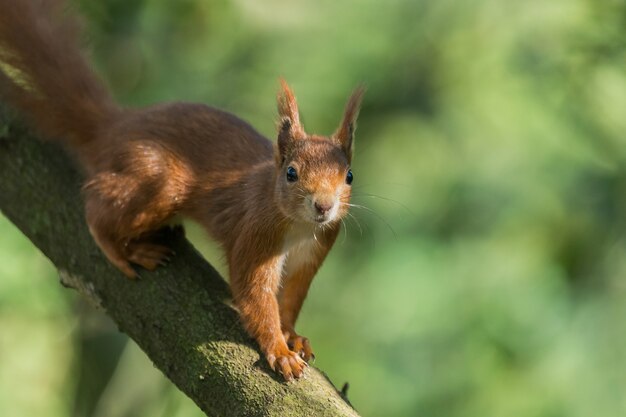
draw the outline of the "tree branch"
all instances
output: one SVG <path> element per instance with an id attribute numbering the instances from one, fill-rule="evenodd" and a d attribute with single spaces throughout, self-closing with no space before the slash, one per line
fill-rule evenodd
<path id="1" fill-rule="evenodd" d="M 306 379 L 287 384 L 270 370 L 239 323 L 236 311 L 229 305 L 230 295 L 227 284 L 184 238 L 180 238 L 173 244 L 177 254 L 170 265 L 152 273 L 144 272 L 140 281 L 130 281 L 108 263 L 93 241 L 86 226 L 80 194 L 80 177 L 70 159 L 57 145 L 38 141 L 4 108 L 0 108 L 0 210 L 51 260 L 58 270 L 62 284 L 75 289 L 114 320 L 122 331 L 128 334 L 146 353 L 158 368 L 209 416 L 357 416 L 356 412 L 345 402 L 332 384 L 318 371 L 311 367 L 306 373 Z"/>

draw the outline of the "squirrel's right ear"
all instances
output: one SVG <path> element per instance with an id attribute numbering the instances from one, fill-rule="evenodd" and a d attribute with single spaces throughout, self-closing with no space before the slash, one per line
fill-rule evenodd
<path id="1" fill-rule="evenodd" d="M 278 137 L 278 149 L 281 156 L 285 156 L 286 153 L 293 141 L 305 136 L 304 131 L 300 122 L 299 113 L 297 103 L 293 92 L 285 80 L 280 78 L 281 88 L 277 97 L 277 103 L 279 116 Z"/>
<path id="2" fill-rule="evenodd" d="M 333 136 L 332 139 L 340 145 L 346 154 L 350 161 L 352 156 L 353 141 L 354 133 L 356 129 L 356 120 L 358 116 L 362 100 L 365 92 L 365 86 L 360 86 L 354 90 L 349 99 L 345 109 L 343 119 L 338 129 Z"/>

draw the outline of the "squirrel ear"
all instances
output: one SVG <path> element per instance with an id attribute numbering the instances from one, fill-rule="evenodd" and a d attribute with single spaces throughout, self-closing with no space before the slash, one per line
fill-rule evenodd
<path id="1" fill-rule="evenodd" d="M 280 78 L 281 87 L 277 97 L 278 112 L 282 123 L 282 120 L 286 118 L 290 120 L 292 127 L 297 128 L 301 128 L 300 124 L 298 108 L 295 96 L 291 88 L 283 78 Z"/>
<path id="2" fill-rule="evenodd" d="M 281 88 L 277 96 L 277 104 L 279 116 L 278 137 L 278 148 L 281 155 L 284 156 L 288 148 L 294 139 L 304 136 L 304 131 L 300 122 L 299 113 L 296 99 L 291 89 L 285 80 L 281 78 L 280 80 Z"/>
<path id="3" fill-rule="evenodd" d="M 360 86 L 354 90 L 349 99 L 345 109 L 343 119 L 338 129 L 332 137 L 343 149 L 349 159 L 351 159 L 352 153 L 352 146 L 354 133 L 356 129 L 356 122 L 359 112 L 361 103 L 366 89 L 362 86 Z"/>

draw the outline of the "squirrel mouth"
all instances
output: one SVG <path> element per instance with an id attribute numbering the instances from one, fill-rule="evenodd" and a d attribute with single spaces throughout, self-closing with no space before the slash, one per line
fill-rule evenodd
<path id="1" fill-rule="evenodd" d="M 327 223 L 331 221 L 331 219 L 329 216 L 325 215 L 318 215 L 314 217 L 315 223 L 322 224 L 323 224 Z"/>

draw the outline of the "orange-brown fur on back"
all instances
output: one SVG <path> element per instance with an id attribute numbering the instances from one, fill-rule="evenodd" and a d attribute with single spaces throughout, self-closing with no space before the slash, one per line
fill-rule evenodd
<path id="1" fill-rule="evenodd" d="M 143 109 L 122 110 L 113 101 L 78 49 L 76 24 L 72 17 L 61 13 L 62 2 L 54 0 L 0 0 L 0 93 L 26 116 L 45 136 L 62 140 L 75 154 L 85 170 L 84 198 L 86 218 L 93 237 L 109 260 L 130 278 L 137 277 L 136 266 L 151 270 L 167 262 L 172 253 L 158 233 L 174 216 L 182 215 L 198 221 L 224 248 L 229 265 L 231 287 L 244 326 L 257 341 L 271 366 L 289 379 L 301 376 L 306 363 L 312 356 L 310 343 L 294 331 L 295 322 L 312 279 L 336 239 L 340 222 L 349 207 L 353 133 L 363 90 L 358 88 L 350 99 L 338 130 L 330 137 L 307 134 L 301 124 L 295 95 L 282 79 L 278 101 L 279 121 L 277 142 L 275 146 L 245 122 L 232 114 L 200 104 L 176 103 L 158 105 Z"/>

